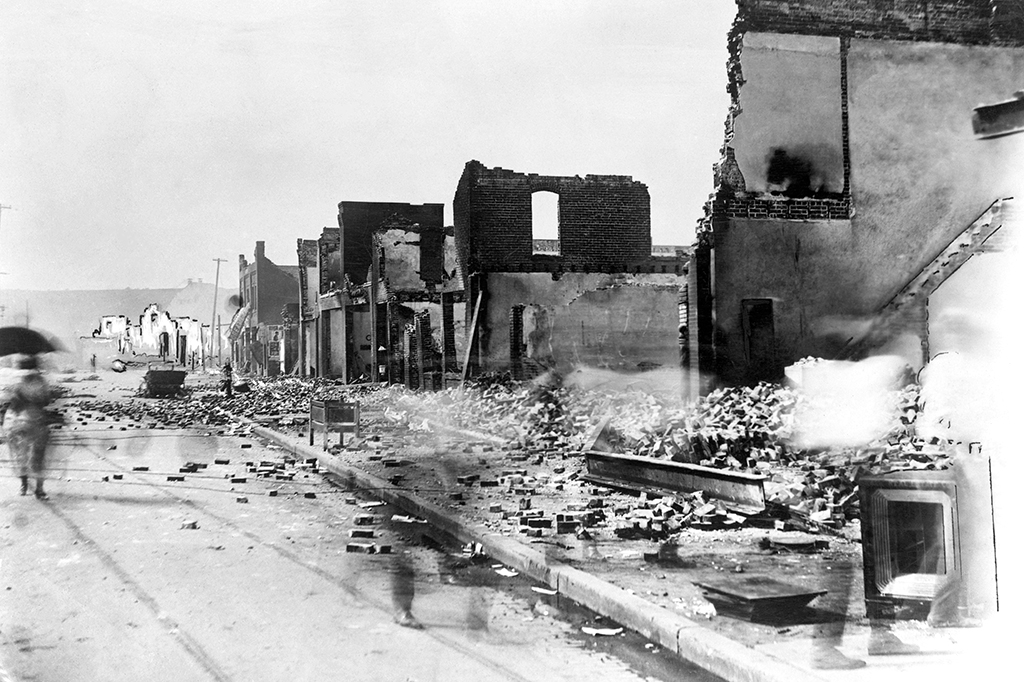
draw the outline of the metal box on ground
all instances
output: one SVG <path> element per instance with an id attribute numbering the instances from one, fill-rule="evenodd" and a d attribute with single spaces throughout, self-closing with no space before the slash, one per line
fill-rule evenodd
<path id="1" fill-rule="evenodd" d="M 358 438 L 360 431 L 360 410 L 358 402 L 348 402 L 336 400 L 311 400 L 310 405 L 309 430 L 309 445 L 315 445 L 315 437 L 318 429 L 323 433 L 322 449 L 327 450 L 330 444 L 330 434 L 333 430 L 338 434 L 339 444 L 344 446 L 344 433 L 351 433 Z"/>
<path id="2" fill-rule="evenodd" d="M 990 614 L 997 606 L 995 571 L 995 544 L 991 490 L 987 464 L 967 462 L 949 470 L 935 471 L 907 471 L 864 477 L 859 480 L 865 600 L 868 618 L 925 619 L 946 624 L 961 624 Z"/>

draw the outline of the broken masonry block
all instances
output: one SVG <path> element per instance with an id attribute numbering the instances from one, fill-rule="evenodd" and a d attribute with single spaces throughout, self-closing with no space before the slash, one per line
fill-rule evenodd
<path id="1" fill-rule="evenodd" d="M 240 445 L 241 449 L 248 449 L 252 448 L 252 444 L 250 443 L 244 443 Z"/>
<path id="2" fill-rule="evenodd" d="M 449 492 L 449 498 L 456 501 L 464 500 L 464 496 L 462 492 Z"/>
<path id="3" fill-rule="evenodd" d="M 375 530 L 363 528 L 364 529 L 349 529 L 348 533 L 350 538 L 356 538 L 371 539 L 375 537 Z"/>
<path id="4" fill-rule="evenodd" d="M 198 529 L 199 527 L 198 521 L 188 521 L 182 522 L 181 529 Z"/>
<path id="5" fill-rule="evenodd" d="M 374 543 L 354 542 L 346 544 L 346 553 L 363 553 L 372 554 L 376 552 L 376 547 Z"/>
<path id="6" fill-rule="evenodd" d="M 236 499 L 236 503 L 247 504 L 249 501 L 247 497 L 237 497 Z"/>
<path id="7" fill-rule="evenodd" d="M 560 522 L 556 523 L 555 530 L 557 534 L 564 534 L 575 533 L 579 526 L 579 522 L 572 521 L 570 522 Z"/>
<path id="8" fill-rule="evenodd" d="M 222 465 L 226 465 L 230 464 L 230 460 L 228 459 L 215 459 L 213 464 Z"/>
<path id="9" fill-rule="evenodd" d="M 309 499 L 315 499 L 316 497 L 316 493 L 314 492 L 305 492 L 304 494 L 304 498 Z"/>
<path id="10" fill-rule="evenodd" d="M 499 503 L 494 503 L 489 506 L 489 511 L 492 513 L 499 513 L 503 511 L 503 506 Z"/>
<path id="11" fill-rule="evenodd" d="M 528 537 L 532 537 L 537 538 L 543 537 L 543 530 L 539 528 L 526 528 L 525 533 Z"/>
<path id="12" fill-rule="evenodd" d="M 123 474 L 113 474 L 113 479 L 116 480 L 123 480 Z"/>
<path id="13" fill-rule="evenodd" d="M 101 480 L 104 482 L 109 482 L 110 478 L 108 476 L 104 476 Z"/>
<path id="14" fill-rule="evenodd" d="M 168 477 L 167 475 L 167 481 L 170 482 L 181 482 L 185 480 L 184 476 L 173 475 L 169 475 Z"/>
<path id="15" fill-rule="evenodd" d="M 245 477 L 234 477 L 230 478 L 230 483 L 245 483 L 247 482 L 247 478 Z"/>
<path id="16" fill-rule="evenodd" d="M 497 487 L 499 484 L 499 482 L 495 480 L 482 480 L 478 483 L 480 487 Z"/>
<path id="17" fill-rule="evenodd" d="M 359 514 L 354 517 L 354 524 L 358 526 L 373 525 L 379 522 L 376 516 L 368 514 Z"/>
<path id="18" fill-rule="evenodd" d="M 379 554 L 392 554 L 392 545 L 378 545 L 375 551 Z"/>
<path id="19" fill-rule="evenodd" d="M 136 471 L 140 472 L 149 471 L 149 467 L 147 466 L 136 466 L 138 467 L 133 467 L 132 471 Z"/>
<path id="20" fill-rule="evenodd" d="M 531 498 L 526 498 L 518 500 L 518 505 L 520 510 L 527 510 L 531 509 L 532 505 Z"/>
<path id="21" fill-rule="evenodd" d="M 542 518 L 537 517 L 528 519 L 528 526 L 531 528 L 552 528 L 553 524 L 552 520 L 548 518 Z"/>
<path id="22" fill-rule="evenodd" d="M 270 490 L 268 493 L 269 496 L 274 497 L 278 496 L 278 490 L 274 489 L 276 490 Z"/>

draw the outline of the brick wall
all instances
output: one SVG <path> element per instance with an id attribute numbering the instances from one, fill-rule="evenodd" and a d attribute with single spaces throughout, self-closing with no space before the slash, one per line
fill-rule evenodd
<path id="1" fill-rule="evenodd" d="M 319 271 L 320 275 L 319 292 L 324 293 L 335 287 L 340 286 L 342 282 L 340 266 L 337 262 L 337 255 L 340 250 L 340 230 L 336 228 L 324 228 L 318 242 Z"/>
<path id="2" fill-rule="evenodd" d="M 300 295 L 299 282 L 294 278 L 263 255 L 263 250 L 258 248 L 255 261 L 256 271 L 256 305 L 252 319 L 254 323 L 262 323 L 270 325 L 279 325 L 283 323 L 282 314 L 282 309 L 286 304 L 297 303 Z"/>
<path id="3" fill-rule="evenodd" d="M 410 223 L 417 223 L 424 229 L 444 229 L 443 204 L 433 204 L 413 205 L 405 203 L 370 202 L 340 202 L 338 220 L 343 237 L 341 245 L 343 271 L 355 285 L 366 283 L 373 247 L 373 233 L 388 219 L 399 218 Z M 443 261 L 443 251 L 439 258 Z"/>
<path id="4" fill-rule="evenodd" d="M 396 213 L 387 218 L 374 230 L 373 249 L 380 259 L 381 264 L 392 261 L 393 267 L 381 269 L 378 275 L 389 279 L 388 285 L 405 290 L 420 289 L 424 284 L 430 290 L 444 282 L 444 252 L 447 235 L 445 228 L 434 225 L 421 225 Z"/>
<path id="5" fill-rule="evenodd" d="M 455 297 L 452 293 L 444 292 L 441 299 L 442 313 L 442 367 L 444 372 L 458 372 L 458 366 L 455 339 L 455 316 L 454 307 Z"/>
<path id="6" fill-rule="evenodd" d="M 714 216 L 719 217 L 772 220 L 832 220 L 849 219 L 851 215 L 851 201 L 849 197 L 838 199 L 819 198 L 809 199 L 795 199 L 756 197 L 729 197 L 717 199 L 714 203 Z"/>
<path id="7" fill-rule="evenodd" d="M 646 186 L 628 176 L 561 177 L 519 173 L 501 168 L 488 168 L 476 161 L 469 161 L 458 185 L 454 202 L 455 236 L 463 272 L 531 272 L 535 271 L 604 272 L 630 272 L 649 265 L 651 258 L 650 197 Z M 538 191 L 550 191 L 559 195 L 559 221 L 560 255 L 533 255 L 532 194 Z"/>
<path id="8" fill-rule="evenodd" d="M 859 37 L 864 38 L 978 44 L 1024 45 L 1024 32 L 1020 31 L 1021 0 L 864 0 L 737 0 L 739 10 L 738 21 L 745 30 L 770 32 Z"/>
<path id="9" fill-rule="evenodd" d="M 513 379 L 521 381 L 523 377 L 523 360 L 524 340 L 523 315 L 525 306 L 521 304 L 511 306 L 509 313 L 509 361 Z"/>
<path id="10" fill-rule="evenodd" d="M 428 284 L 440 284 L 443 278 L 444 270 L 444 248 L 445 232 L 443 228 L 435 226 L 422 228 L 420 234 L 420 250 L 419 273 L 421 279 Z"/>
<path id="11" fill-rule="evenodd" d="M 318 241 L 299 238 L 297 242 L 297 251 L 299 266 L 299 286 L 300 308 L 299 313 L 301 321 L 313 319 L 314 311 L 307 299 L 307 293 L 310 287 L 309 276 L 309 268 L 317 268 L 319 260 L 319 250 Z"/>

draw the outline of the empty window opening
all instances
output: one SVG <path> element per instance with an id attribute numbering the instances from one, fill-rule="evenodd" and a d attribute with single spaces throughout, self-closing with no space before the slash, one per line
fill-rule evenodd
<path id="1" fill-rule="evenodd" d="M 560 254 L 559 231 L 559 194 L 545 190 L 532 193 L 532 229 L 533 249 L 534 253 L 543 253 L 556 255 Z"/>

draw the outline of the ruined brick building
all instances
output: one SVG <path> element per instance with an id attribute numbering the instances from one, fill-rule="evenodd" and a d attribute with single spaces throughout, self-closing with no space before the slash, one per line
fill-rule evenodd
<path id="1" fill-rule="evenodd" d="M 897 352 L 917 367 L 953 342 L 939 327 L 950 306 L 985 306 L 983 291 L 967 296 L 952 293 L 975 276 L 954 276 L 961 267 L 984 269 L 1012 227 L 1013 174 L 1007 171 L 1015 142 L 1008 138 L 974 139 L 971 111 L 981 103 L 1003 101 L 1024 86 L 1024 7 L 1022 3 L 981 0 L 738 0 L 738 14 L 729 38 L 728 85 L 732 100 L 716 182 L 691 265 L 690 366 L 727 384 L 780 379 L 784 366 L 806 355 L 855 358 L 868 353 Z"/>
<path id="2" fill-rule="evenodd" d="M 439 384 L 442 366 L 455 367 L 456 314 L 462 312 L 462 287 L 452 275 L 455 260 L 451 230 L 444 227 L 443 204 L 410 205 L 402 202 L 340 202 L 338 228 L 325 228 L 318 240 L 298 240 L 301 303 L 301 349 L 305 374 L 340 377 L 347 381 L 358 380 L 401 382 L 414 387 Z"/>
<path id="3" fill-rule="evenodd" d="M 240 306 L 229 326 L 228 337 L 232 350 L 232 359 L 237 369 L 265 376 L 271 376 L 291 372 L 297 358 L 298 346 L 292 310 L 298 299 L 298 266 L 278 266 L 265 256 L 265 242 L 257 240 L 253 261 L 249 262 L 244 255 L 239 255 L 239 286 Z"/>
<path id="4" fill-rule="evenodd" d="M 661 367 L 680 367 L 680 310 L 685 308 L 685 250 L 672 247 L 652 248 L 650 229 L 650 197 L 646 186 L 628 176 L 559 177 L 520 173 L 471 161 L 465 165 L 453 202 L 455 239 L 466 296 L 466 319 L 470 369 L 481 371 L 510 371 L 517 377 L 530 376 L 551 368 L 586 366 L 634 371 Z M 539 233 L 534 208 L 537 195 L 550 192 L 557 203 L 557 218 L 550 231 Z"/>

